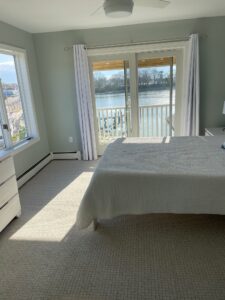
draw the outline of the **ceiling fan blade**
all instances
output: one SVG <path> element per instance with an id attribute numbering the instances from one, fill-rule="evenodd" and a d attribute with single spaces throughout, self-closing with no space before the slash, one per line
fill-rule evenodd
<path id="1" fill-rule="evenodd" d="M 100 6 L 89 15 L 92 16 L 96 15 L 100 12 L 103 7 L 103 5 Z"/>
<path id="2" fill-rule="evenodd" d="M 135 5 L 148 7 L 157 8 L 164 8 L 170 4 L 170 1 L 164 0 L 138 0 L 134 1 L 135 3 Z"/>

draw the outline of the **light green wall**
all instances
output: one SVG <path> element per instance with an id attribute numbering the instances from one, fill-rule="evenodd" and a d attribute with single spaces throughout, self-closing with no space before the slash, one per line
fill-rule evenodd
<path id="1" fill-rule="evenodd" d="M 28 62 L 31 80 L 32 90 L 34 98 L 34 102 L 37 118 L 38 125 L 40 136 L 40 141 L 29 148 L 19 153 L 15 157 L 15 165 L 17 177 L 23 173 L 41 159 L 47 154 L 49 153 L 49 148 L 46 131 L 44 114 L 43 110 L 42 97 L 41 91 L 39 83 L 39 79 L 36 62 L 36 55 L 32 35 L 9 25 L 4 23 L 0 22 L 0 43 L 14 46 L 26 49 L 28 57 Z"/>
<path id="2" fill-rule="evenodd" d="M 34 38 L 38 61 L 40 76 L 44 99 L 44 103 L 46 112 L 50 146 L 53 151 L 70 151 L 80 148 L 79 130 L 77 108 L 75 98 L 72 50 L 68 51 L 64 51 L 64 46 L 71 46 L 75 43 L 84 43 L 90 46 L 118 43 L 166 40 L 185 37 L 192 33 L 196 32 L 205 35 L 209 37 L 200 39 L 201 104 L 201 111 L 200 116 L 202 129 L 206 126 L 217 126 L 225 124 L 225 116 L 221 115 L 223 101 L 225 100 L 225 40 L 224 36 L 225 28 L 225 17 L 218 17 L 158 23 L 153 23 L 111 28 L 80 30 L 39 34 L 35 34 Z M 68 144 L 68 136 L 74 136 L 74 144 Z"/>
<path id="3" fill-rule="evenodd" d="M 77 109 L 75 101 L 74 76 L 72 51 L 66 53 L 64 50 L 65 45 L 69 44 L 70 46 L 73 40 L 73 36 L 72 32 L 65 32 L 57 34 L 34 35 L 35 44 L 38 61 L 38 65 L 40 76 L 40 80 L 42 88 L 44 100 L 44 105 L 46 113 L 46 120 L 50 147 L 53 152 L 73 151 L 81 148 L 80 147 L 79 128 L 77 113 Z M 75 143 L 69 144 L 68 140 L 69 135 L 73 137 Z"/>
<path id="4" fill-rule="evenodd" d="M 15 156 L 15 162 L 17 177 L 51 151 L 73 151 L 81 148 L 80 143 L 79 125 L 74 84 L 73 57 L 72 50 L 64 51 L 64 46 L 71 46 L 76 43 L 82 43 L 92 46 L 149 41 L 171 40 L 188 36 L 191 33 L 196 32 L 209 37 L 200 39 L 200 61 L 201 83 L 201 110 L 200 114 L 201 128 L 216 126 L 221 126 L 225 124 L 225 116 L 221 114 L 223 102 L 225 98 L 225 41 L 224 37 L 225 25 L 225 17 L 219 17 L 159 23 L 155 23 L 109 28 L 67 31 L 32 35 L 7 24 L 0 22 L 0 43 L 7 44 L 27 49 L 27 52 L 35 107 L 41 141 Z M 68 140 L 69 135 L 74 138 L 74 143 L 70 144 Z M 45 123 L 47 123 L 47 133 Z"/>

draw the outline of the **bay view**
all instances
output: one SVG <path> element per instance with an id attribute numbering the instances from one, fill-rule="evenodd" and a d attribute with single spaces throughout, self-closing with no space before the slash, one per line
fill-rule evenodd
<path id="1" fill-rule="evenodd" d="M 169 100 L 170 90 L 166 89 L 165 90 L 145 91 L 139 93 L 139 136 L 166 136 L 170 134 L 169 129 L 169 123 L 170 105 Z M 96 107 L 100 138 L 100 142 L 104 143 L 111 139 L 112 137 L 127 136 L 127 132 L 130 120 L 130 111 L 129 107 L 126 109 L 124 93 L 109 93 L 107 94 L 96 94 Z M 173 92 L 173 103 L 175 104 L 175 90 Z M 172 106 L 173 115 L 175 112 L 175 105 Z"/>
<path id="2" fill-rule="evenodd" d="M 171 74 L 171 58 L 162 58 L 158 59 L 145 59 L 138 61 L 138 76 L 135 82 L 131 80 L 131 76 L 128 61 L 105 61 L 93 63 L 95 92 L 95 102 L 97 118 L 99 144 L 106 144 L 115 138 L 135 135 L 132 132 L 134 124 L 132 118 L 134 114 L 134 107 L 136 106 L 138 110 L 138 123 L 135 124 L 136 128 L 138 127 L 138 135 L 143 137 L 150 136 L 164 136 L 173 135 L 173 125 L 175 110 L 175 103 L 176 93 L 175 89 L 176 83 L 176 66 L 174 63 Z M 138 93 L 137 98 L 132 100 L 136 102 L 131 103 L 131 84 L 136 84 Z M 170 98 L 171 86 L 172 88 L 172 103 L 170 103 Z"/>

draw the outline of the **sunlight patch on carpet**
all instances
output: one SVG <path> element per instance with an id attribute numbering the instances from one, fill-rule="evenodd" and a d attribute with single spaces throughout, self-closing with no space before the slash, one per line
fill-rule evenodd
<path id="1" fill-rule="evenodd" d="M 10 237 L 10 240 L 42 241 L 59 242 L 63 240 L 69 232 L 76 222 L 76 216 L 78 208 L 79 208 L 80 202 L 93 174 L 92 172 L 83 172 L 73 181 L 69 184 L 63 189 L 53 198 L 37 213 L 24 225 L 15 233 Z"/>

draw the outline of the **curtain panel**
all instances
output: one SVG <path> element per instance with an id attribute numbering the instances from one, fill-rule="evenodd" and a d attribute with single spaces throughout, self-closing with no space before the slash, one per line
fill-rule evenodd
<path id="1" fill-rule="evenodd" d="M 187 64 L 187 81 L 185 98 L 184 105 L 184 111 L 183 122 L 184 120 L 183 129 L 183 135 L 190 136 L 199 136 L 199 117 L 200 95 L 200 88 L 199 65 L 199 39 L 198 34 L 191 34 L 189 42 L 189 48 Z"/>
<path id="2" fill-rule="evenodd" d="M 94 124 L 93 110 L 92 99 L 91 86 L 89 68 L 87 52 L 84 45 L 73 45 L 74 59 L 75 83 L 75 85 L 77 102 L 78 106 L 79 120 L 81 137 L 82 147 L 82 156 L 83 160 L 93 160 L 97 159 L 96 139 L 95 135 Z"/>

